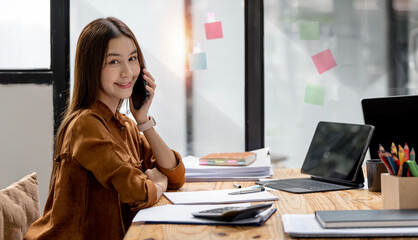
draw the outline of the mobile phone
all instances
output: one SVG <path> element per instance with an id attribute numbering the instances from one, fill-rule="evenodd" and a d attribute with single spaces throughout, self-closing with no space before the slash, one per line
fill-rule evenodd
<path id="1" fill-rule="evenodd" d="M 197 212 L 191 213 L 194 217 L 225 221 L 234 221 L 254 217 L 261 212 L 262 212 L 271 207 L 272 207 L 273 203 L 264 203 L 245 207 L 228 207 L 216 208 Z"/>
<path id="2" fill-rule="evenodd" d="M 140 73 L 137 79 L 133 88 L 132 96 L 131 96 L 134 108 L 137 110 L 141 108 L 144 103 L 146 102 L 149 97 L 149 93 L 146 89 L 145 87 L 147 84 L 143 76 L 144 76 L 144 74 L 142 68 Z"/>

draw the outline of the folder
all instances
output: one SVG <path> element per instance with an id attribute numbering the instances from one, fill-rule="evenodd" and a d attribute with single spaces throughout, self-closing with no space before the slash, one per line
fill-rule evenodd
<path id="1" fill-rule="evenodd" d="M 270 216 L 277 210 L 273 206 L 257 215 L 256 217 L 234 221 L 223 221 L 199 218 L 193 216 L 192 213 L 195 212 L 224 207 L 240 207 L 249 206 L 249 203 L 243 203 L 245 204 L 211 205 L 164 205 L 140 210 L 133 219 L 133 224 L 177 224 L 200 225 L 214 225 L 237 226 L 260 226 L 271 217 Z"/>

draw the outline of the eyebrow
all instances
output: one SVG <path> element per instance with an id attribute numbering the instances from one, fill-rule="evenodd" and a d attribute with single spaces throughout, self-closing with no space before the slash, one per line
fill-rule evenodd
<path id="1" fill-rule="evenodd" d="M 109 53 L 106 55 L 106 59 L 107 57 L 116 56 L 121 56 L 121 54 L 115 53 Z M 138 52 L 135 50 L 133 51 L 128 55 L 132 55 Z"/>

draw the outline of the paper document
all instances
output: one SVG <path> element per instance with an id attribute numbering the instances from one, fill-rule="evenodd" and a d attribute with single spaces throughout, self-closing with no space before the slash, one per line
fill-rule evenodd
<path id="1" fill-rule="evenodd" d="M 250 189 L 252 188 L 242 188 L 240 189 L 229 189 L 223 190 L 203 191 L 181 192 L 164 192 L 164 195 L 174 204 L 210 204 L 233 203 L 248 202 L 269 201 L 273 201 L 280 199 L 267 191 L 262 191 L 254 193 L 246 194 L 234 195 L 230 195 L 227 193 Z"/>
<path id="2" fill-rule="evenodd" d="M 315 218 L 314 214 L 283 214 L 282 219 L 284 231 L 292 237 L 317 237 L 315 238 L 324 237 L 335 237 L 333 238 L 342 237 L 381 237 L 418 236 L 418 227 L 401 227 L 367 228 L 322 228 L 319 223 Z"/>
<path id="3" fill-rule="evenodd" d="M 194 217 L 192 214 L 194 212 L 202 211 L 220 207 L 245 207 L 250 205 L 248 202 L 243 204 L 213 205 L 166 205 L 154 207 L 149 208 L 140 210 L 133 219 L 133 223 L 139 224 L 142 223 L 148 223 L 153 224 L 157 223 L 162 224 L 182 224 L 215 225 L 226 225 L 249 226 L 259 226 L 263 224 L 276 210 L 276 208 L 272 207 L 260 213 L 260 214 L 253 218 L 244 219 L 230 222 L 199 218 Z"/>

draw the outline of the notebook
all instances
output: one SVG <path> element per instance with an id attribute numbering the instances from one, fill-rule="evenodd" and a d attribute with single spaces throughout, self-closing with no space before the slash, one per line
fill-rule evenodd
<path id="1" fill-rule="evenodd" d="M 321 192 L 356 188 L 360 188 L 364 186 L 364 177 L 361 167 L 373 133 L 374 127 L 370 125 L 329 122 L 328 122 L 322 121 L 318 124 L 311 142 L 301 169 L 301 173 L 310 175 L 310 178 L 304 178 L 286 179 L 257 182 L 257 183 L 274 189 L 281 190 L 293 193 L 302 193 Z"/>
<path id="2" fill-rule="evenodd" d="M 315 217 L 323 228 L 350 228 L 357 227 L 355 228 L 368 227 L 418 227 L 418 209 L 370 209 L 366 210 L 337 210 L 315 211 Z"/>
<path id="3" fill-rule="evenodd" d="M 417 148 L 418 146 L 418 139 L 416 136 L 418 132 L 418 126 L 415 118 L 418 114 L 418 95 L 409 95 L 407 96 L 397 96 L 361 99 L 361 101 L 364 119 L 365 124 L 369 124 L 375 126 L 375 131 L 371 140 L 369 149 L 371 158 L 374 159 L 379 159 L 377 152 L 380 143 L 385 149 L 389 149 L 393 141 L 397 145 L 399 144 L 403 146 L 406 142 L 410 146 Z"/>

